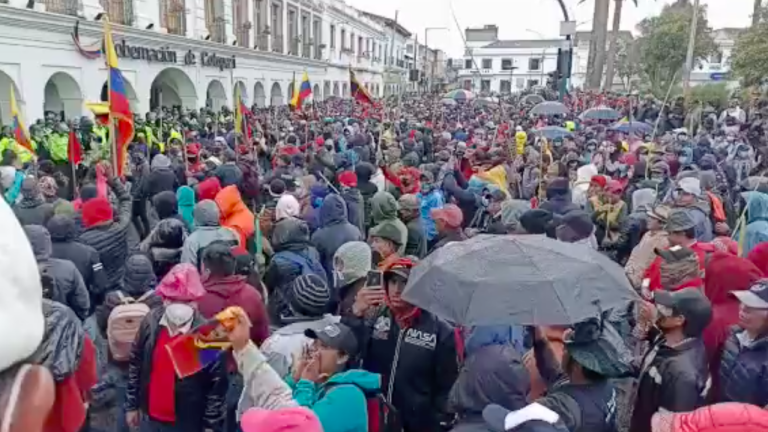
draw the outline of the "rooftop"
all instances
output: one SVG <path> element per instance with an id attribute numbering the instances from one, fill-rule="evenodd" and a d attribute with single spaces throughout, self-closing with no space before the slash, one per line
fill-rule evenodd
<path id="1" fill-rule="evenodd" d="M 541 39 L 537 40 L 498 40 L 482 47 L 483 48 L 545 48 L 558 47 L 563 44 L 563 39 Z"/>
<path id="2" fill-rule="evenodd" d="M 400 34 L 405 37 L 411 37 L 411 32 L 409 31 L 395 20 L 390 18 L 375 14 L 365 11 L 359 10 L 363 15 L 368 17 L 381 23 L 388 27 L 393 28 Z"/>

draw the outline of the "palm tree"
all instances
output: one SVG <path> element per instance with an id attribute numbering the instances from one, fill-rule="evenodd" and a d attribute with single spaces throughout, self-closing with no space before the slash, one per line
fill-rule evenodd
<path id="1" fill-rule="evenodd" d="M 590 47 L 588 63 L 587 88 L 596 90 L 600 88 L 605 62 L 606 53 L 605 48 L 607 36 L 607 24 L 609 12 L 610 0 L 595 0 L 595 7 L 593 17 L 593 28 L 590 40 Z"/>
<path id="2" fill-rule="evenodd" d="M 758 23 L 759 25 L 761 12 L 762 4 L 762 0 L 754 0 L 753 8 L 752 21 L 752 27 L 757 26 Z"/>
<path id="3" fill-rule="evenodd" d="M 620 33 L 621 16 L 623 7 L 624 0 L 615 0 L 615 5 L 613 17 L 612 29 L 607 56 L 606 77 L 603 86 L 603 91 L 609 91 L 613 86 L 615 70 L 615 63 L 619 37 Z M 637 0 L 633 0 L 636 7 L 637 5 Z"/>

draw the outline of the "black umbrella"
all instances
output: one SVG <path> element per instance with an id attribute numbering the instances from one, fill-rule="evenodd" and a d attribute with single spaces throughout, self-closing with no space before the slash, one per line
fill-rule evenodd
<path id="1" fill-rule="evenodd" d="M 480 235 L 469 240 L 447 244 L 429 256 L 413 269 L 403 296 L 407 301 L 452 322 L 463 325 L 569 325 L 596 316 L 602 311 L 624 306 L 638 297 L 626 277 L 622 267 L 586 245 L 565 243 L 537 235 L 503 236 Z"/>
<path id="2" fill-rule="evenodd" d="M 569 112 L 568 108 L 563 104 L 559 102 L 553 101 L 548 101 L 546 102 L 542 102 L 533 107 L 530 113 L 536 115 L 563 115 Z"/>

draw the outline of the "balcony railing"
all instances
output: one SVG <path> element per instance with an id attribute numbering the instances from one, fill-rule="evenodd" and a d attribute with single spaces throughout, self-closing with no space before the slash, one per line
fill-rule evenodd
<path id="1" fill-rule="evenodd" d="M 100 0 L 101 5 L 111 22 L 128 26 L 133 25 L 133 5 L 132 0 Z"/>
<path id="2" fill-rule="evenodd" d="M 46 11 L 48 12 L 61 14 L 73 16 L 77 16 L 79 5 L 77 0 L 46 0 L 45 3 Z M 4 1 L 0 0 L 0 3 L 8 3 L 7 0 Z"/>
<path id="3" fill-rule="evenodd" d="M 265 34 L 261 34 L 256 37 L 256 39 L 255 48 L 262 51 L 267 51 L 269 47 L 269 35 Z"/>
<path id="4" fill-rule="evenodd" d="M 276 35 L 272 37 L 272 51 L 276 53 L 283 53 L 283 37 L 280 35 Z"/>
<path id="5" fill-rule="evenodd" d="M 307 58 L 311 58 L 311 56 L 312 44 L 308 43 L 304 43 L 306 44 L 303 44 L 303 57 Z"/>

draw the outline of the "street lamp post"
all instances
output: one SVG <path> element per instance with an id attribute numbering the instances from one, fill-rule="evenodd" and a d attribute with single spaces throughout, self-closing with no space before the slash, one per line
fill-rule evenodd
<path id="1" fill-rule="evenodd" d="M 425 47 L 424 58 L 424 62 L 425 68 L 427 65 L 427 57 L 429 49 L 428 40 L 428 35 L 430 31 L 437 30 L 443 30 L 447 31 L 450 30 L 446 27 L 427 27 L 424 32 L 425 34 L 425 39 L 424 43 Z M 434 77 L 435 60 L 434 58 L 430 70 L 430 77 L 428 81 L 427 89 L 430 90 Z"/>

